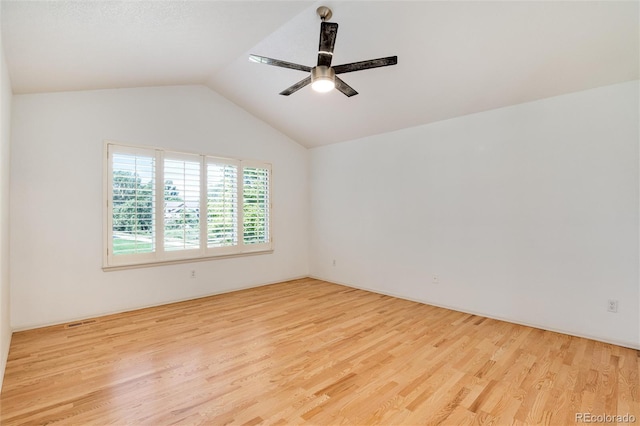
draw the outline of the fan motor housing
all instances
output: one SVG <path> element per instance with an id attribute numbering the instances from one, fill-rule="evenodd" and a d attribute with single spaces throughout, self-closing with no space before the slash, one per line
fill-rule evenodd
<path id="1" fill-rule="evenodd" d="M 318 92 L 323 93 L 328 92 L 334 89 L 336 80 L 335 75 L 335 71 L 330 67 L 321 65 L 314 67 L 311 71 L 311 84 L 313 89 Z"/>
<path id="2" fill-rule="evenodd" d="M 311 73 L 311 78 L 313 83 L 317 80 L 328 80 L 335 81 L 335 72 L 332 67 L 322 66 L 317 66 L 312 68 Z"/>

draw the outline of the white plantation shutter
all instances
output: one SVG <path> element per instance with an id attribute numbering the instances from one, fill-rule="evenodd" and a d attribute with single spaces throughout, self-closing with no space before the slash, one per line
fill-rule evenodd
<path id="1" fill-rule="evenodd" d="M 105 146 L 105 194 L 108 210 L 105 216 L 105 269 L 128 266 L 258 252 L 272 251 L 271 208 L 271 166 L 266 163 L 246 161 L 167 151 L 159 148 L 142 148 L 107 142 Z"/>
<path id="2" fill-rule="evenodd" d="M 266 166 L 256 166 L 251 165 L 243 167 L 243 236 L 244 244 L 248 245 L 261 244 L 268 244 L 270 240 L 269 218 L 270 212 L 270 169 Z"/>
<path id="3" fill-rule="evenodd" d="M 151 259 L 156 249 L 155 217 L 157 205 L 155 189 L 156 171 L 156 150 L 113 148 L 108 153 L 111 159 L 110 164 L 109 208 L 108 231 L 110 242 L 110 250 L 108 254 L 111 259 L 118 257 L 125 261 L 133 259 Z"/>
<path id="4" fill-rule="evenodd" d="M 201 157 L 197 155 L 189 155 L 170 153 L 165 153 L 163 170 L 164 186 L 163 198 L 164 216 L 164 250 L 168 252 L 188 250 L 198 250 L 200 246 L 200 177 Z"/>
<path id="5" fill-rule="evenodd" d="M 238 245 L 238 162 L 229 161 L 225 162 L 219 159 L 207 159 L 207 247 L 211 249 Z"/>

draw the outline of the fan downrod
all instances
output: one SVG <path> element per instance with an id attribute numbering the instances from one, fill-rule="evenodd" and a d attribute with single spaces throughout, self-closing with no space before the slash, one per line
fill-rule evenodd
<path id="1" fill-rule="evenodd" d="M 332 18 L 332 13 L 331 9 L 325 6 L 321 6 L 317 8 L 316 12 L 323 22 Z"/>

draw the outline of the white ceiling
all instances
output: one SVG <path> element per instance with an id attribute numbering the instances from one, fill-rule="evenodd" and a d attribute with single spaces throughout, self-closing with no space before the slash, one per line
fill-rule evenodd
<path id="1" fill-rule="evenodd" d="M 14 93 L 23 93 L 182 84 L 205 84 L 307 147 L 329 144 L 576 91 L 640 78 L 639 63 L 639 2 L 523 1 L 472 2 L 446 1 L 290 1 L 52 1 L 39 2 L 2 0 L 2 39 Z M 248 53 L 314 66 L 317 56 L 320 21 L 314 10 L 321 4 L 333 8 L 333 21 L 339 24 L 333 65 L 387 56 L 398 55 L 398 65 L 340 75 L 360 94 L 349 99 L 337 91 L 319 95 L 307 87 L 286 98 L 277 93 L 307 76 L 303 72 L 248 62 Z"/>

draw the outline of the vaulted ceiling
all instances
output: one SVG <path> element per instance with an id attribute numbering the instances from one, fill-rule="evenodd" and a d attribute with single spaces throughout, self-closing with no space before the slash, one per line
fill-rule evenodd
<path id="1" fill-rule="evenodd" d="M 500 1 L 348 1 L 1 1 L 2 41 L 15 94 L 163 85 L 204 84 L 305 146 L 311 147 L 344 141 L 510 105 L 640 78 L 639 63 L 639 3 L 635 1 Z M 249 62 L 247 56 L 251 53 L 312 66 L 316 63 L 320 23 L 315 11 L 322 4 L 334 10 L 331 21 L 339 24 L 333 60 L 334 65 L 393 55 L 398 55 L 398 65 L 340 75 L 360 94 L 349 98 L 336 91 L 321 95 L 306 87 L 287 98 L 277 93 L 306 76 L 304 72 Z"/>

